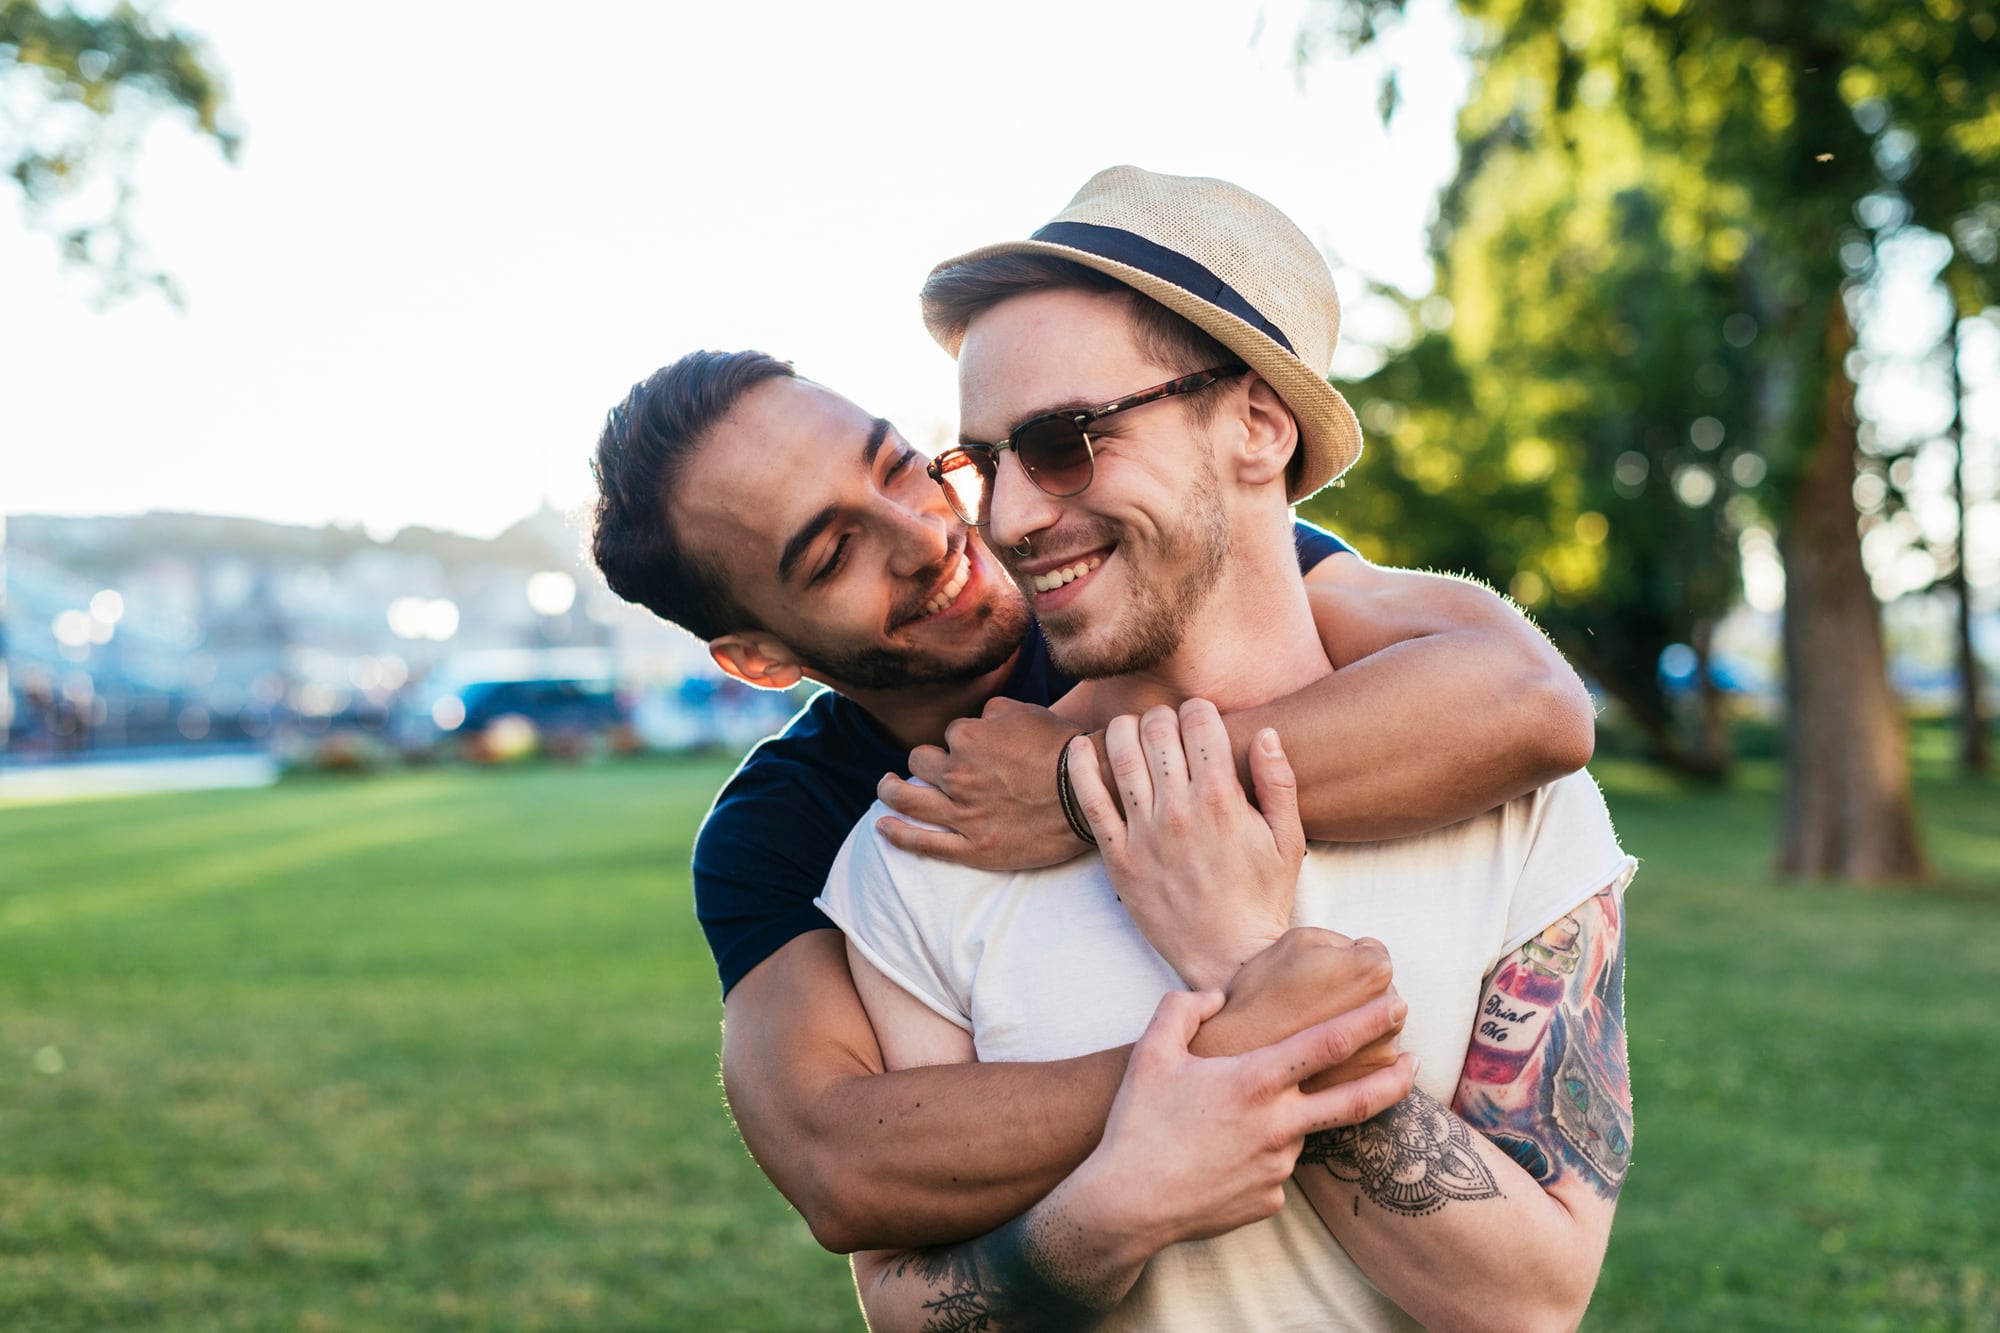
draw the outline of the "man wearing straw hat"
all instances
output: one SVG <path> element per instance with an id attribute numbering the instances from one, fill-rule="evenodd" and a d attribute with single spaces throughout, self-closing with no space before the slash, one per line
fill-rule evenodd
<path id="1" fill-rule="evenodd" d="M 1105 729 L 1110 785 L 1081 739 L 1066 749 L 1058 790 L 1102 853 L 1039 871 L 987 873 L 908 855 L 864 822 L 847 841 L 820 904 L 846 933 L 855 979 L 890 1068 L 1059 1059 L 1137 1039 L 1101 1143 L 1052 1193 L 1011 1223 L 960 1245 L 856 1256 L 858 1289 L 874 1327 L 1323 1328 L 1575 1326 L 1593 1289 L 1629 1155 L 1631 1123 L 1622 1026 L 1623 890 L 1632 872 L 1590 777 L 1578 773 L 1445 830 L 1368 844 L 1305 844 L 1278 735 L 1260 732 L 1250 757 L 1259 810 L 1245 801 L 1218 709 L 1246 709 L 1332 673 L 1292 551 L 1287 507 L 1340 475 L 1360 449 L 1352 412 L 1324 378 L 1338 332 L 1339 308 L 1323 259 L 1281 212 L 1231 184 L 1115 168 L 1091 179 L 1065 212 L 1027 241 L 990 246 L 939 266 L 924 289 L 926 324 L 959 360 L 963 438 L 929 469 L 1030 597 L 1056 665 L 1085 681 L 1055 707 L 1077 732 Z M 1357 1125 L 1331 1089 L 1293 1084 L 1316 1065 L 1308 1035 L 1234 1063 L 1225 1079 L 1187 1046 L 1237 970 L 1299 922 L 1382 939 L 1394 958 L 1416 1088 L 1395 1106 Z M 1217 1083 L 1267 1092 L 1265 1156 L 1218 1182 L 1200 1160 L 1229 1142 L 1236 1100 Z M 1187 321 L 1193 335 L 1168 344 L 1150 335 L 1148 300 Z"/>

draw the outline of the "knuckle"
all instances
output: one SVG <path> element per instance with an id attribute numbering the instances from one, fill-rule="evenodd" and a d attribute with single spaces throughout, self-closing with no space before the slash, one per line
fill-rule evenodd
<path id="1" fill-rule="evenodd" d="M 1205 698 L 1196 696 L 1185 700 L 1180 707 L 1179 716 L 1184 724 L 1193 721 L 1219 721 L 1220 714 L 1213 702 Z"/>
<path id="2" fill-rule="evenodd" d="M 1303 949 L 1329 949 L 1346 947 L 1346 937 L 1326 928 L 1308 925 L 1294 926 L 1287 932 L 1286 939 L 1293 941 L 1295 947 Z"/>

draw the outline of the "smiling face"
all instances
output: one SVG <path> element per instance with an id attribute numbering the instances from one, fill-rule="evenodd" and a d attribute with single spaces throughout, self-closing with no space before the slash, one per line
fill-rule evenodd
<path id="1" fill-rule="evenodd" d="M 1227 565 L 1231 533 L 1210 441 L 1184 395 L 1104 418 L 1091 433 L 1095 462 L 1092 482 L 1082 493 L 1058 500 L 1035 488 L 1012 456 L 1001 455 L 987 539 L 1031 600 L 1057 666 L 1082 679 L 1147 671 L 1177 652 Z M 999 441 L 1029 417 L 1061 409 L 1094 407 L 1203 367 L 1161 366 L 1140 350 L 1132 332 L 1128 301 L 1119 295 L 1053 288 L 1006 299 L 972 320 L 960 352 L 961 419 L 966 441 Z M 1032 544 L 1029 556 L 1014 553 L 1024 538 Z M 1229 393 L 1228 380 L 1201 393 Z"/>
<path id="2" fill-rule="evenodd" d="M 823 387 L 804 380 L 776 379 L 750 389 L 710 433 L 688 465 L 672 502 L 688 548 L 707 552 L 738 602 L 817 679 L 849 693 L 974 680 L 1003 666 L 1022 642 L 1028 618 L 1021 596 L 953 514 L 917 455 L 891 426 Z"/>

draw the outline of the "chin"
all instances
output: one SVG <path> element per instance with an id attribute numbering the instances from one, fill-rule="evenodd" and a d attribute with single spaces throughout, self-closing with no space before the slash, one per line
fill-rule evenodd
<path id="1" fill-rule="evenodd" d="M 1179 624 L 1132 622 L 1121 625 L 1103 627 L 1099 632 L 1065 633 L 1043 624 L 1052 663 L 1065 674 L 1076 680 L 1102 679 L 1147 671 L 1164 661 L 1178 649 L 1184 635 Z"/>

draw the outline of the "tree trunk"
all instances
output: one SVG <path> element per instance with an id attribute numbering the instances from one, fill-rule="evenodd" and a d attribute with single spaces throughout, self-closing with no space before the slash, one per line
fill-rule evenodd
<path id="1" fill-rule="evenodd" d="M 1841 367 L 1855 339 L 1841 298 L 1830 302 L 1820 425 L 1800 476 L 1790 523 L 1780 542 L 1787 580 L 1784 643 L 1788 688 L 1785 795 L 1777 868 L 1785 876 L 1830 877 L 1872 882 L 1916 879 L 1926 873 L 1913 820 L 1903 718 L 1887 677 L 1879 607 L 1863 564 L 1853 497 L 1856 443 L 1853 388 Z"/>
<path id="2" fill-rule="evenodd" d="M 1950 430 L 1954 451 L 1953 495 L 1957 519 L 1954 568 L 1951 580 L 1956 602 L 1956 625 L 1961 732 L 1960 767 L 1967 776 L 1984 776 L 1991 768 L 1981 697 L 1981 665 L 1975 651 L 1971 631 L 1970 593 L 1967 572 L 1967 509 L 1964 468 L 1963 382 L 1960 376 L 1958 318 L 1955 308 L 1948 329 L 1946 346 L 1950 359 L 1954 412 Z"/>
<path id="3" fill-rule="evenodd" d="M 1727 779 L 1733 761 L 1733 753 L 1723 695 L 1714 678 L 1712 655 L 1715 621 L 1710 617 L 1695 622 L 1691 645 L 1697 656 L 1700 748 L 1701 764 L 1720 781 Z"/>

